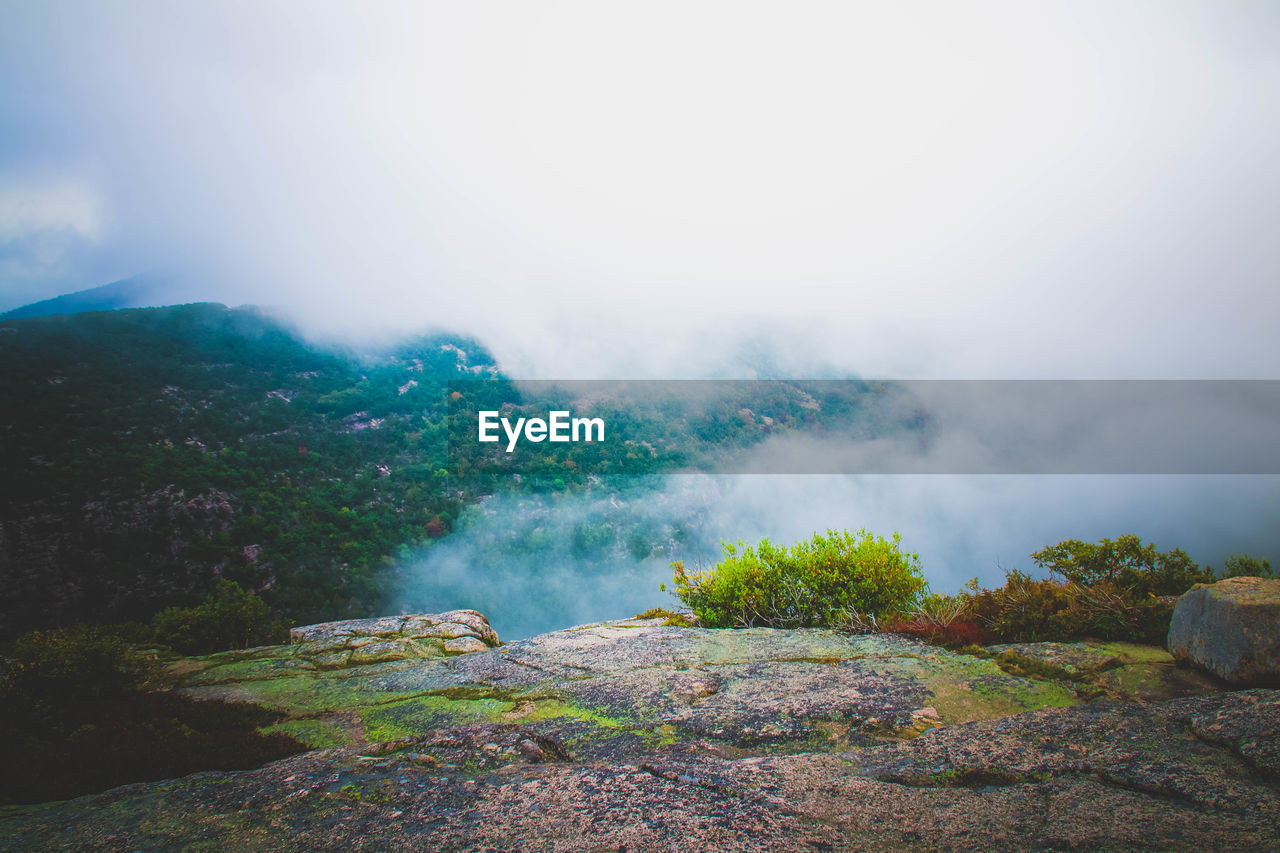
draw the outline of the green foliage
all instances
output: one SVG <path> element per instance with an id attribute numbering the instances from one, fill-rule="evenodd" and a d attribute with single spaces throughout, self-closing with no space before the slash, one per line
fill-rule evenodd
<path id="1" fill-rule="evenodd" d="M 831 530 L 789 547 L 775 545 L 766 538 L 754 547 L 724 543 L 725 558 L 709 571 L 689 576 L 680 562 L 672 563 L 675 592 L 706 627 L 743 627 L 761 625 L 776 627 L 843 626 L 855 612 L 876 617 L 900 612 L 914 605 L 925 588 L 917 555 L 902 552 L 897 532 L 889 541 L 864 529 L 856 532 Z"/>
<path id="2" fill-rule="evenodd" d="M 1275 576 L 1270 561 L 1265 558 L 1258 558 L 1245 554 L 1237 555 L 1233 554 L 1224 561 L 1221 577 L 1225 578 L 1238 577 L 1258 577 L 1271 578 Z"/>
<path id="3" fill-rule="evenodd" d="M 1031 554 L 1036 563 L 1059 577 L 1039 579 L 1015 569 L 1007 572 L 1002 587 L 982 589 L 974 579 L 958 597 L 928 596 L 914 612 L 882 627 L 953 647 L 983 644 L 982 634 L 1001 642 L 1069 641 L 1090 638 L 1164 644 L 1176 598 L 1198 583 L 1211 583 L 1216 579 L 1212 568 L 1197 566 L 1180 548 L 1162 553 L 1132 534 L 1091 544 L 1069 539 Z M 1224 563 L 1223 576 L 1272 576 L 1268 560 L 1235 554 Z"/>
<path id="4" fill-rule="evenodd" d="M 967 611 L 979 620 L 1000 642 L 1030 642 L 1073 639 L 1087 626 L 1081 614 L 1072 607 L 1076 586 L 1051 579 L 1036 579 L 1015 569 L 1006 573 L 1004 587 L 974 591 L 969 594 Z"/>
<path id="5" fill-rule="evenodd" d="M 687 614 L 674 612 L 664 608 L 654 607 L 635 615 L 635 619 L 648 619 L 663 618 L 663 626 L 686 627 L 698 627 L 697 623 Z"/>
<path id="6" fill-rule="evenodd" d="M 1212 583 L 1215 579 L 1211 568 L 1198 566 L 1180 549 L 1159 553 L 1153 544 L 1144 544 L 1136 535 L 1123 535 L 1114 540 L 1104 538 L 1095 544 L 1074 540 L 1066 540 L 1030 555 L 1035 562 L 1071 582 L 1088 587 L 1109 584 L 1134 597 L 1181 595 L 1197 583 Z"/>
<path id="7" fill-rule="evenodd" d="M 969 590 L 967 610 L 998 639 L 1007 642 L 1068 641 L 1085 637 L 1163 643 L 1174 599 L 1198 583 L 1213 582 L 1214 574 L 1211 568 L 1198 566 L 1179 548 L 1162 553 L 1132 534 L 1090 543 L 1069 539 L 1031 554 L 1033 561 L 1062 579 L 1037 579 L 1016 570 L 1007 572 L 1004 586 L 993 590 Z"/>
<path id="8" fill-rule="evenodd" d="M 1089 544 L 1071 538 L 1032 554 L 1033 560 L 1062 579 L 1037 580 L 1015 570 L 1006 574 L 1004 588 L 979 590 L 975 582 L 969 590 L 966 610 L 1003 642 L 1036 642 L 1040 640 L 1070 640 L 1088 637 L 1164 644 L 1176 598 L 1197 584 L 1212 583 L 1217 579 L 1210 566 L 1198 566 L 1179 547 L 1163 553 L 1133 534 Z M 1224 576 L 1270 574 L 1271 564 L 1255 557 L 1232 555 L 1224 565 Z"/>
<path id="9" fill-rule="evenodd" d="M 1163 644 L 1172 610 L 1173 598 L 1138 594 L 1110 581 L 1100 580 L 1090 584 L 1052 579 L 1036 579 L 1016 570 L 1007 571 L 1005 586 L 996 589 L 970 590 L 965 611 L 1001 642 L 1071 641 L 1087 637 Z"/>
<path id="10" fill-rule="evenodd" d="M 189 608 L 170 607 L 159 612 L 152 620 L 155 641 L 168 646 L 183 654 L 202 654 L 230 649 L 286 642 L 288 638 L 288 625 L 280 620 L 271 620 L 269 607 L 261 598 L 244 590 L 233 581 L 223 580 L 201 605 Z"/>
<path id="11" fill-rule="evenodd" d="M 653 607 L 635 615 L 634 618 L 640 619 L 669 618 L 677 615 L 675 612 L 665 608 Z"/>
<path id="12" fill-rule="evenodd" d="M 76 698 L 89 699 L 117 697 L 134 689 L 148 676 L 148 663 L 133 651 L 132 647 L 116 633 L 97 626 L 77 625 L 62 629 L 32 632 L 16 639 L 6 652 L 0 690 L 5 706 L 16 704 L 34 707 Z"/>
<path id="13" fill-rule="evenodd" d="M 193 605 L 214 588 L 218 574 L 263 592 L 276 613 L 302 622 L 367 615 L 383 601 L 391 576 L 390 554 L 448 532 L 460 506 L 476 497 L 475 484 L 448 475 L 445 385 L 493 362 L 476 343 L 449 335 L 402 340 L 385 352 L 366 358 L 310 344 L 288 328 L 256 311 L 204 304 L 0 321 L 0 401 L 8 416 L 0 451 L 0 525 L 23 532 L 6 540 L 15 564 L 59 566 L 48 580 L 13 590 L 0 613 L 0 637 L 71 620 L 148 620 L 164 605 Z"/>

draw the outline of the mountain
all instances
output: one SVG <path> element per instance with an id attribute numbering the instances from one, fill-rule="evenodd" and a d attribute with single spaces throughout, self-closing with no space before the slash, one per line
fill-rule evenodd
<path id="1" fill-rule="evenodd" d="M 445 382 L 493 363 L 476 342 L 452 336 L 416 337 L 374 357 L 314 346 L 279 322 L 255 310 L 194 304 L 0 320 L 0 437 L 0 636 L 71 621 L 144 619 L 165 605 L 196 603 L 223 576 L 263 594 L 280 614 L 302 620 L 366 614 L 379 601 L 393 550 L 447 532 L 468 492 L 445 473 Z"/>
<path id="2" fill-rule="evenodd" d="M 163 294 L 164 281 L 150 276 L 136 276 L 96 287 L 43 300 L 13 309 L 0 315 L 0 319 L 14 319 L 153 306 L 163 305 L 169 302 Z"/>

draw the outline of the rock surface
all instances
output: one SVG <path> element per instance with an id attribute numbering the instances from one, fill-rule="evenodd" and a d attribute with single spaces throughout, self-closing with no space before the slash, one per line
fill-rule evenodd
<path id="1" fill-rule="evenodd" d="M 473 610 L 455 610 L 439 614 L 420 614 L 337 621 L 297 627 L 290 630 L 290 642 L 303 643 L 340 644 L 356 638 L 373 637 L 388 639 L 419 640 L 431 638 L 454 639 L 469 637 L 477 639 L 489 646 L 499 646 L 498 636 L 483 615 Z"/>
<path id="2" fill-rule="evenodd" d="M 995 660 L 1008 671 L 1021 672 L 1027 659 L 1041 665 L 1033 668 L 1043 676 L 1052 675 L 1070 681 L 1078 687 L 1090 686 L 1095 690 L 1114 697 L 1150 700 L 1160 700 L 1218 690 L 1216 681 L 1194 669 L 1170 666 L 1175 659 L 1164 649 L 1124 642 L 1041 642 L 992 645 L 986 650 L 996 655 Z"/>
<path id="3" fill-rule="evenodd" d="M 1227 578 L 1212 585 L 1199 585 L 1181 597 L 1175 606 L 1168 636 L 1168 648 L 1177 658 L 1190 661 L 1229 682 L 1237 684 L 1280 684 L 1280 580 L 1251 577 Z"/>
<path id="4" fill-rule="evenodd" d="M 256 702 L 294 716 L 279 728 L 318 746 L 386 741 L 457 723 L 507 723 L 537 720 L 539 728 L 571 742 L 578 753 L 598 757 L 706 738 L 726 749 L 794 750 L 866 743 L 881 736 L 912 736 L 932 726 L 1002 716 L 1039 707 L 1070 705 L 1080 701 L 1068 684 L 1009 675 L 994 661 L 953 654 L 893 635 L 846 636 L 824 630 L 713 630 L 662 626 L 660 618 L 582 626 L 471 653 L 450 655 L 440 627 L 457 626 L 457 613 L 410 618 L 408 628 L 393 620 L 361 620 L 295 630 L 298 643 L 184 660 L 176 670 L 183 690 L 197 697 Z M 473 643 L 485 633 L 473 628 Z"/>
<path id="5" fill-rule="evenodd" d="M 306 628 L 293 645 L 179 661 L 173 670 L 193 695 L 253 699 L 293 715 L 282 727 L 325 747 L 250 771 L 201 773 L 181 780 L 131 785 L 64 803 L 12 808 L 0 814 L 0 850 L 232 849 L 243 850 L 779 850 L 1276 848 L 1280 843 L 1280 691 L 1224 692 L 1209 682 L 1178 682 L 1172 658 L 1161 650 L 1118 644 L 1065 649 L 1021 647 L 1016 661 L 1039 657 L 1079 667 L 1077 673 L 1039 679 L 1012 674 L 998 660 L 959 655 L 891 635 L 851 637 L 815 630 L 718 631 L 661 626 L 661 620 L 627 620 L 572 629 L 460 655 L 445 654 L 438 634 L 406 638 L 403 627 Z M 1204 693 L 1160 702 L 1129 702 L 1122 683 L 1091 703 L 1101 677 L 1135 668 L 1145 694 Z M 397 656 L 366 663 L 357 652 L 385 641 L 397 644 Z M 337 667 L 326 656 L 334 643 L 349 662 Z"/>

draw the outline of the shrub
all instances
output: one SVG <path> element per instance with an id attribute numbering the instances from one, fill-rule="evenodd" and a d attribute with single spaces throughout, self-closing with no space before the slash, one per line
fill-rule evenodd
<path id="1" fill-rule="evenodd" d="M 923 597 L 915 609 L 904 615 L 894 618 L 883 628 L 887 631 L 915 637 L 926 642 L 955 649 L 973 645 L 981 645 L 991 641 L 991 634 L 968 611 L 968 599 L 962 595 L 929 594 Z"/>
<path id="2" fill-rule="evenodd" d="M 1246 554 L 1238 555 L 1234 554 L 1225 559 L 1221 577 L 1225 578 L 1251 576 L 1269 578 L 1274 577 L 1272 566 L 1267 558 L 1256 558 Z"/>
<path id="3" fill-rule="evenodd" d="M 1037 580 L 1015 569 L 1007 572 L 1005 586 L 994 589 L 983 589 L 968 594 L 968 612 L 999 640 L 1005 642 L 1059 640 L 1074 638 L 1084 630 L 1086 624 L 1081 614 L 1073 608 L 1076 589 L 1074 585 L 1052 580 Z"/>
<path id="4" fill-rule="evenodd" d="M 1104 540 L 1094 543 L 1067 539 L 1030 555 L 1037 564 L 1063 579 L 1036 580 L 1016 570 L 1007 573 L 1004 588 L 970 592 L 970 608 L 979 621 L 1002 641 L 1072 640 L 1087 636 L 1109 639 L 1163 643 L 1175 598 L 1197 584 L 1215 580 L 1213 569 L 1196 565 L 1180 548 L 1162 553 L 1132 534 Z M 1238 569 L 1246 565 L 1238 560 L 1230 565 Z"/>
<path id="5" fill-rule="evenodd" d="M 156 614 L 151 623 L 156 641 L 184 654 L 201 654 L 237 648 L 286 642 L 288 638 L 288 625 L 281 620 L 271 620 L 268 606 L 261 598 L 244 590 L 233 581 L 221 580 L 216 588 L 202 604 L 191 608 L 169 607 Z"/>
<path id="6" fill-rule="evenodd" d="M 699 627 L 691 614 L 677 613 L 665 608 L 652 607 L 636 615 L 635 619 L 663 619 L 663 626 L 686 627 Z"/>
<path id="7" fill-rule="evenodd" d="M 830 530 L 787 548 L 764 539 L 754 547 L 724 543 L 725 558 L 708 571 L 692 575 L 686 573 L 682 563 L 673 563 L 675 593 L 696 615 L 705 627 L 743 627 L 761 625 L 776 627 L 841 627 L 856 613 L 873 619 L 905 611 L 916 604 L 925 587 L 917 555 L 902 552 L 898 533 L 888 541 L 863 529 L 856 532 Z"/>
<path id="8" fill-rule="evenodd" d="M 971 618 L 959 618 L 944 625 L 939 625 L 926 619 L 919 619 L 908 616 L 893 620 L 885 626 L 886 632 L 906 635 L 934 645 L 944 646 L 951 649 L 957 649 L 988 644 L 993 641 L 991 633 L 977 621 Z"/>
<path id="9" fill-rule="evenodd" d="M 6 652 L 0 672 L 0 697 L 6 706 L 16 703 L 31 708 L 56 705 L 70 699 L 104 699 L 126 694 L 139 685 L 149 674 L 148 663 L 133 651 L 127 642 L 109 630 L 98 626 L 76 625 L 68 628 L 32 632 L 15 639 Z"/>
<path id="10" fill-rule="evenodd" d="M 932 625 L 938 628 L 946 628 L 957 621 L 965 612 L 966 601 L 962 595 L 949 595 L 932 593 L 921 598 L 917 606 L 910 615 L 912 619 L 923 624 Z"/>
<path id="11" fill-rule="evenodd" d="M 1117 639 L 1127 639 L 1162 646 L 1166 643 L 1174 607 L 1177 601 L 1178 596 L 1150 597 L 1145 601 L 1130 605 L 1129 616 L 1129 634 Z"/>
<path id="12" fill-rule="evenodd" d="M 1212 583 L 1215 579 L 1212 569 L 1198 566 L 1180 548 L 1158 553 L 1153 544 L 1144 544 L 1136 535 L 1123 535 L 1114 540 L 1104 538 L 1095 544 L 1074 540 L 1067 540 L 1032 554 L 1032 559 L 1041 566 L 1073 583 L 1088 587 L 1109 584 L 1117 588 L 1131 601 L 1156 596 L 1181 595 L 1197 583 Z"/>
<path id="13" fill-rule="evenodd" d="M 1137 596 L 1111 582 L 1101 581 L 1091 585 L 1047 579 L 1035 579 L 1015 569 L 1006 574 L 1005 586 L 992 590 L 978 590 L 968 593 L 967 612 L 1001 642 L 1069 641 L 1089 637 L 1111 640 L 1127 640 L 1163 644 L 1175 597 Z"/>

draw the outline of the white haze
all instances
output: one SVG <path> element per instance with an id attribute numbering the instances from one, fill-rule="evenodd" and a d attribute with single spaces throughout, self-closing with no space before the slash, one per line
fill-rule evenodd
<path id="1" fill-rule="evenodd" d="M 1065 539 L 1098 540 L 1133 533 L 1165 550 L 1180 547 L 1198 562 L 1220 568 L 1231 553 L 1280 558 L 1280 474 L 954 474 L 958 471 L 1275 471 L 1275 394 L 1252 383 L 914 383 L 899 385 L 888 406 L 923 407 L 935 426 L 926 432 L 903 428 L 867 441 L 835 429 L 821 434 L 782 432 L 719 462 L 721 471 L 774 471 L 783 473 L 615 477 L 580 494 L 496 495 L 464 511 L 453 534 L 418 554 L 401 554 L 401 582 L 389 609 L 407 612 L 466 607 L 485 611 L 503 636 L 521 637 L 574 624 L 633 615 L 654 606 L 674 606 L 658 585 L 670 580 L 672 559 L 707 568 L 721 557 L 720 541 L 793 543 L 819 530 L 866 528 L 882 536 L 900 531 L 905 549 L 920 554 L 925 577 L 935 591 L 954 592 L 975 576 L 985 586 L 1001 586 L 1007 568 L 1043 574 L 1028 555 Z M 644 383 L 614 392 L 639 399 L 651 393 L 693 409 L 733 386 L 721 383 Z M 584 397 L 607 392 L 604 384 L 574 387 Z M 898 473 L 838 475 L 839 470 Z"/>
<path id="2" fill-rule="evenodd" d="M 402 563 L 403 583 L 388 609 L 410 611 L 471 607 L 486 613 L 502 636 L 512 639 L 584 622 L 630 616 L 654 606 L 679 607 L 658 585 L 671 579 L 670 561 L 681 559 L 692 569 L 718 560 L 721 540 L 795 542 L 827 529 L 867 528 L 884 536 L 900 531 L 905 549 L 919 554 L 925 576 L 935 591 L 954 592 L 974 576 L 987 586 L 1002 584 L 1004 570 L 1014 568 L 1041 574 L 1028 555 L 1067 537 L 1091 541 L 1135 532 L 1164 550 L 1180 546 L 1199 563 L 1220 567 L 1229 553 L 1280 554 L 1274 523 L 1280 511 L 1280 478 L 1252 476 L 969 476 L 917 475 L 831 476 L 675 475 L 636 483 L 629 491 L 595 490 L 584 495 L 498 496 L 464 511 L 456 533 Z M 582 554 L 573 545 L 583 524 L 620 526 L 623 535 L 601 554 Z M 627 530 L 656 531 L 647 541 L 663 549 L 644 559 L 627 552 Z M 676 542 L 668 535 L 682 524 L 688 537 Z"/>
<path id="3" fill-rule="evenodd" d="M 665 378 L 750 372 L 737 360 L 743 333 L 775 342 L 779 361 L 801 375 L 813 364 L 879 377 L 1266 378 L 1278 376 L 1276 268 L 1280 268 L 1280 6 L 1267 2 L 640 2 L 12 2 L 0 4 L 0 309 L 156 268 L 176 274 L 174 297 L 277 305 L 315 335 L 365 341 L 429 324 L 477 334 L 515 376 Z"/>

